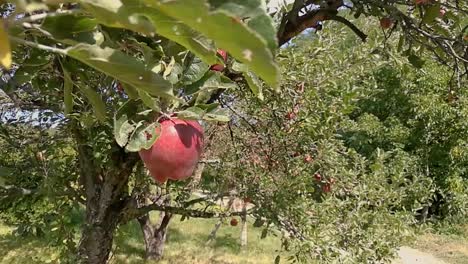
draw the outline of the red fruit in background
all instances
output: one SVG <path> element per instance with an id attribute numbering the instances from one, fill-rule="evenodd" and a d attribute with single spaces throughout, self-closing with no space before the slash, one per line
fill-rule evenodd
<path id="1" fill-rule="evenodd" d="M 383 29 L 387 29 L 391 27 L 393 24 L 393 22 L 391 18 L 386 17 L 381 19 L 380 20 L 380 25 Z"/>
<path id="2" fill-rule="evenodd" d="M 233 226 L 237 226 L 238 224 L 238 220 L 234 218 L 232 218 L 230 222 L 230 225 Z"/>
<path id="3" fill-rule="evenodd" d="M 331 190 L 331 185 L 328 183 L 324 184 L 322 187 L 322 191 L 325 193 L 329 193 Z"/>
<path id="4" fill-rule="evenodd" d="M 210 67 L 210 70 L 222 72 L 220 71 L 223 71 L 225 66 L 220 64 L 215 64 Z M 227 52 L 223 50 L 219 49 L 218 48 L 217 52 L 223 59 L 224 62 L 228 61 L 227 60 Z"/>
<path id="5" fill-rule="evenodd" d="M 316 174 L 315 172 L 314 177 L 316 181 L 321 181 L 322 179 L 322 178 L 321 174 L 317 173 Z"/>
<path id="6" fill-rule="evenodd" d="M 252 201 L 253 200 L 249 197 L 245 197 L 243 201 L 245 202 L 243 203 L 251 203 Z"/>
<path id="7" fill-rule="evenodd" d="M 288 112 L 285 116 L 286 119 L 289 120 L 295 119 L 296 115 L 294 112 Z"/>
<path id="8" fill-rule="evenodd" d="M 418 5 L 423 5 L 427 3 L 431 2 L 431 0 L 415 0 L 415 4 Z"/>
<path id="9" fill-rule="evenodd" d="M 443 17 L 445 15 L 446 11 L 445 9 L 441 8 L 439 11 L 439 17 Z"/>
<path id="10" fill-rule="evenodd" d="M 309 163 L 313 161 L 313 159 L 308 153 L 304 158 L 304 162 Z"/>
<path id="11" fill-rule="evenodd" d="M 160 122 L 160 128 L 156 128 L 156 133 L 160 133 L 159 137 L 154 144 L 149 150 L 140 150 L 139 154 L 145 165 L 148 169 L 154 179 L 160 183 L 164 183 L 167 179 L 178 180 L 183 180 L 191 176 L 201 156 L 203 145 L 203 137 L 204 133 L 202 128 L 197 121 L 182 120 L 177 118 L 173 118 L 169 120 L 164 120 Z"/>

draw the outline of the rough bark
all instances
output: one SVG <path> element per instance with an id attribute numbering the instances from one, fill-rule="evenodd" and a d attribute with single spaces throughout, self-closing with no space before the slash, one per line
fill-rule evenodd
<path id="1" fill-rule="evenodd" d="M 146 254 L 145 258 L 149 260 L 160 260 L 163 256 L 167 233 L 167 228 L 170 221 L 172 215 L 161 211 L 160 216 L 160 222 L 158 227 L 151 223 L 149 215 L 147 214 L 137 219 L 143 232 L 146 250 Z"/>
<path id="2" fill-rule="evenodd" d="M 93 148 L 87 144 L 87 140 L 78 129 L 74 129 L 74 134 L 77 144 L 79 168 L 80 168 L 80 182 L 84 188 L 86 200 L 86 221 L 82 231 L 82 235 L 78 247 L 78 257 L 81 263 L 98 264 L 103 264 L 107 262 L 112 248 L 113 238 L 113 234 L 120 221 L 123 209 L 126 207 L 127 199 L 126 187 L 130 176 L 138 160 L 138 156 L 134 153 L 127 154 L 121 149 L 113 155 L 114 166 L 105 170 L 101 169 L 95 162 L 93 158 Z"/>

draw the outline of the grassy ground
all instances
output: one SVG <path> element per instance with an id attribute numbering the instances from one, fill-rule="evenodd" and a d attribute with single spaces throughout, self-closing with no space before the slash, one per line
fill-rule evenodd
<path id="1" fill-rule="evenodd" d="M 248 236 L 249 243 L 246 249 L 242 249 L 239 244 L 240 226 L 232 227 L 226 222 L 219 230 L 216 238 L 209 246 L 205 246 L 205 240 L 217 221 L 213 220 L 193 219 L 181 222 L 177 216 L 171 222 L 164 260 L 157 263 L 186 263 L 203 264 L 213 263 L 217 264 L 238 263 L 272 263 L 280 246 L 279 239 L 271 235 L 264 239 L 260 239 L 261 229 L 253 228 L 250 222 Z M 31 237 L 21 238 L 12 235 L 13 228 L 0 224 L 0 264 L 14 264 L 59 263 L 59 254 L 52 241 L 42 238 Z M 431 254 L 449 264 L 468 264 L 468 224 L 440 231 L 426 230 L 420 234 L 417 240 L 409 246 Z M 113 253 L 110 264 L 124 264 L 143 263 L 144 245 L 139 225 L 134 221 L 124 226 L 120 227 L 116 235 Z"/>
<path id="2" fill-rule="evenodd" d="M 208 235 L 213 228 L 216 222 L 215 220 L 195 219 L 181 222 L 178 216 L 171 221 L 168 234 L 164 260 L 160 263 L 235 263 L 272 263 L 277 253 L 274 251 L 280 248 L 280 242 L 275 236 L 269 236 L 264 239 L 260 239 L 261 229 L 253 228 L 251 222 L 248 228 L 248 245 L 244 250 L 240 246 L 240 225 L 233 227 L 229 225 L 229 219 L 221 227 L 218 231 L 216 239 L 211 242 L 209 246 L 205 246 Z M 116 238 L 116 244 L 115 255 L 112 260 L 112 263 L 121 264 L 126 264 L 141 263 L 144 255 L 144 246 L 140 228 L 137 224 L 132 223 L 119 229 Z"/>
<path id="3" fill-rule="evenodd" d="M 229 225 L 229 219 L 219 229 L 215 240 L 211 242 L 209 246 L 205 246 L 206 239 L 216 222 L 215 220 L 195 219 L 181 222 L 179 217 L 175 217 L 170 224 L 164 259 L 160 263 L 192 263 L 196 264 L 213 263 L 225 264 L 230 263 L 272 263 L 277 254 L 276 250 L 280 248 L 279 239 L 273 236 L 268 236 L 264 239 L 260 239 L 261 229 L 253 228 L 250 222 L 248 229 L 248 246 L 242 250 L 240 246 L 240 224 L 234 228 Z M 15 264 L 58 263 L 59 254 L 53 245 L 53 241 L 33 237 L 21 238 L 12 235 L 13 228 L 0 224 L 0 264 Z M 119 228 L 115 238 L 114 249 L 110 263 L 117 264 L 124 264 L 143 263 L 144 247 L 143 240 L 139 225 L 135 222 L 131 222 Z"/>

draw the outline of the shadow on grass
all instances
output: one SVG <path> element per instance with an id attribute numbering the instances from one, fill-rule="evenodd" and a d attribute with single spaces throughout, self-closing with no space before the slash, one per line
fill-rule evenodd
<path id="1" fill-rule="evenodd" d="M 9 233 L 0 235 L 0 263 L 16 264 L 17 263 L 27 263 L 31 264 L 40 263 L 57 258 L 59 254 L 54 254 L 54 249 L 51 247 L 49 247 L 49 243 L 46 239 L 42 239 L 38 237 L 28 236 L 17 236 Z"/>

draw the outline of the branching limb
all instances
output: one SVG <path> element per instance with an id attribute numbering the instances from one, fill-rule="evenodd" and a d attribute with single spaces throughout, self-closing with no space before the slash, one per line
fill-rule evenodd
<path id="1" fill-rule="evenodd" d="M 340 16 L 332 16 L 331 15 L 330 20 L 333 20 L 342 23 L 347 26 L 364 42 L 366 41 L 367 37 L 367 35 L 363 32 L 355 25 L 351 22 L 345 18 Z"/>

